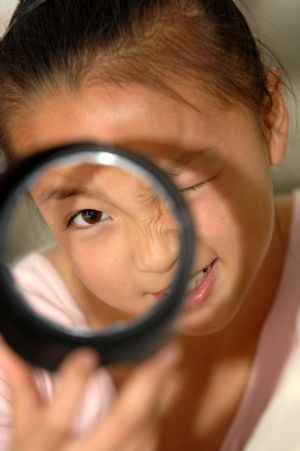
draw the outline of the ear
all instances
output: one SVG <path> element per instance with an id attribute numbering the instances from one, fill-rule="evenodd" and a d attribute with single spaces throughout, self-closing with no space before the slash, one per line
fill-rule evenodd
<path id="1" fill-rule="evenodd" d="M 288 140 L 289 124 L 289 116 L 280 78 L 280 73 L 277 69 L 273 68 L 267 71 L 267 88 L 272 98 L 272 104 L 270 104 L 270 100 L 266 99 L 264 107 L 263 120 L 264 124 L 265 137 L 268 147 L 270 165 L 277 165 L 281 163 L 286 153 Z"/>

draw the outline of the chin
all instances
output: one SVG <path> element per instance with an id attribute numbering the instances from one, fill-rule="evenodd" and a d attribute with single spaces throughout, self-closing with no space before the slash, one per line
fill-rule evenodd
<path id="1" fill-rule="evenodd" d="M 203 308 L 204 306 L 197 311 L 185 313 L 181 314 L 176 323 L 175 328 L 176 333 L 187 336 L 200 337 L 204 337 L 220 333 L 226 330 L 226 328 L 230 327 L 239 310 L 239 306 L 228 305 L 224 309 L 224 304 L 217 306 L 220 308 Z"/>
<path id="2" fill-rule="evenodd" d="M 186 322 L 185 321 L 181 322 L 180 320 L 179 324 L 176 325 L 175 330 L 177 334 L 186 336 L 197 337 L 207 337 L 207 336 L 216 334 L 220 332 L 226 328 L 226 324 L 222 325 L 215 325 L 217 324 L 212 325 L 186 324 Z"/>

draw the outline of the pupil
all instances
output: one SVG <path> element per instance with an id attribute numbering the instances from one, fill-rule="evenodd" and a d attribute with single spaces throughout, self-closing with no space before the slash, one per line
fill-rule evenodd
<path id="1" fill-rule="evenodd" d="M 84 210 L 82 213 L 83 220 L 90 224 L 94 224 L 100 221 L 101 220 L 102 212 L 94 210 Z"/>

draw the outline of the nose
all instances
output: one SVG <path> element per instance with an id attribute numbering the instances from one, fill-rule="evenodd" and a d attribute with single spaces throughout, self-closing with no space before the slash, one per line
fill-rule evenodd
<path id="1" fill-rule="evenodd" d="M 142 272 L 162 273 L 170 271 L 178 259 L 179 251 L 179 228 L 175 219 L 165 207 L 161 206 L 157 211 L 143 217 L 138 217 L 131 224 L 129 236 L 129 243 L 131 247 L 131 253 L 133 262 L 138 270 Z"/>

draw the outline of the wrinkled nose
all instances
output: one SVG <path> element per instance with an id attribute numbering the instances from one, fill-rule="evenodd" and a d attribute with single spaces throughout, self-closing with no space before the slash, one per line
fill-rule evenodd
<path id="1" fill-rule="evenodd" d="M 146 272 L 161 273 L 170 271 L 174 265 L 178 258 L 179 252 L 179 228 L 177 223 L 169 213 L 164 212 L 158 216 L 150 216 L 137 220 L 131 225 L 129 238 L 131 247 L 131 253 L 133 262 L 138 270 L 142 272 Z"/>

